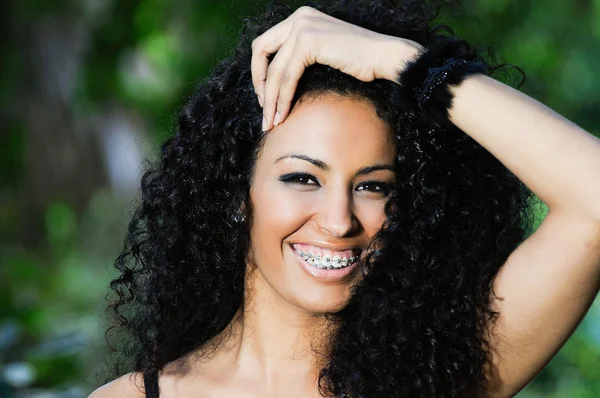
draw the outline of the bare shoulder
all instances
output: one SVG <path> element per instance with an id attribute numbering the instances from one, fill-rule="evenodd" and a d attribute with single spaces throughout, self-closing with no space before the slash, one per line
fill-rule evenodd
<path id="1" fill-rule="evenodd" d="M 128 373 L 100 387 L 90 394 L 87 398 L 144 398 L 145 396 L 143 384 L 143 376 L 139 373 Z"/>

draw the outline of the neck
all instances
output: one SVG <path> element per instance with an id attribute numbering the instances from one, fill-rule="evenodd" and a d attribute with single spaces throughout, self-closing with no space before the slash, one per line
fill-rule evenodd
<path id="1" fill-rule="evenodd" d="M 287 302 L 274 291 L 257 269 L 247 272 L 246 279 L 244 308 L 234 319 L 231 325 L 231 335 L 226 344 L 231 361 L 235 361 L 238 369 L 247 368 L 259 373 L 263 380 L 280 380 L 288 375 L 297 380 L 299 375 L 304 375 L 306 379 L 316 383 L 321 368 L 325 366 L 329 351 L 327 342 L 332 330 L 330 323 L 323 314 L 312 314 L 295 307 Z"/>

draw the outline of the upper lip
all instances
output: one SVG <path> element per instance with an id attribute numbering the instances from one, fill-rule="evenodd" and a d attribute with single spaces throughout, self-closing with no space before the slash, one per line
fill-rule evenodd
<path id="1" fill-rule="evenodd" d="M 309 245 L 321 248 L 332 251 L 342 251 L 351 250 L 355 252 L 364 250 L 358 246 L 350 246 L 346 245 L 342 246 L 338 244 L 334 244 L 326 242 L 302 241 L 303 242 L 297 241 L 299 242 L 293 242 L 289 244 L 293 247 L 294 244 L 300 244 Z"/>

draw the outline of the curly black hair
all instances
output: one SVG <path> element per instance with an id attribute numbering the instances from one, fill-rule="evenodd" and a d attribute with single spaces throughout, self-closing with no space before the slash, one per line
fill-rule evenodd
<path id="1" fill-rule="evenodd" d="M 332 92 L 373 102 L 379 116 L 391 127 L 397 142 L 397 185 L 385 207 L 387 221 L 373 239 L 376 248 L 363 263 L 369 273 L 354 287 L 349 302 L 340 312 L 330 315 L 338 327 L 331 338 L 332 349 L 327 366 L 320 372 L 319 389 L 323 395 L 341 397 L 477 397 L 489 387 L 489 327 L 499 314 L 492 309 L 494 277 L 511 252 L 529 235 L 532 224 L 531 206 L 534 195 L 510 171 L 476 141 L 449 122 L 429 124 L 409 101 L 399 101 L 401 86 L 383 79 L 365 83 L 325 65 L 312 65 L 303 73 L 292 104 L 303 98 Z M 120 357 L 117 375 L 125 371 L 156 372 L 172 361 L 200 347 L 226 329 L 243 305 L 245 257 L 249 246 L 250 223 L 235 219 L 241 207 L 251 212 L 249 193 L 254 164 L 265 134 L 261 130 L 262 112 L 252 85 L 250 66 L 252 40 L 293 13 L 291 6 L 272 2 L 263 16 L 248 18 L 232 55 L 217 65 L 209 77 L 202 81 L 179 113 L 177 132 L 163 144 L 161 161 L 143 175 L 141 200 L 128 227 L 125 246 L 115 263 L 120 275 L 109 284 L 116 296 L 107 308 L 113 324 L 107 332 L 108 343 Z M 432 3 L 419 0 L 341 0 L 309 5 L 341 20 L 384 34 L 411 39 L 427 47 L 450 31 L 430 26 L 439 11 Z M 487 59 L 489 75 L 501 67 Z M 481 61 L 478 51 L 465 45 Z"/>

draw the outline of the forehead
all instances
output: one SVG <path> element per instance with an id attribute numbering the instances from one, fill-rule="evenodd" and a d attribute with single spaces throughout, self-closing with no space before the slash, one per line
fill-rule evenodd
<path id="1" fill-rule="evenodd" d="M 366 100 L 349 98 L 334 94 L 327 94 L 306 101 L 298 102 L 286 120 L 267 134 L 259 160 L 271 160 L 289 153 L 301 153 L 335 164 L 343 161 L 362 167 L 365 163 L 384 162 L 394 163 L 396 149 L 390 127 L 378 117 L 374 106 Z"/>

